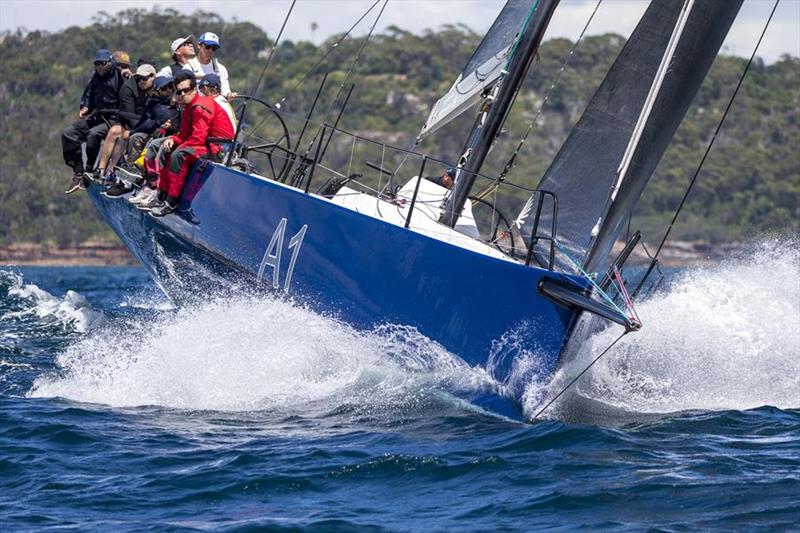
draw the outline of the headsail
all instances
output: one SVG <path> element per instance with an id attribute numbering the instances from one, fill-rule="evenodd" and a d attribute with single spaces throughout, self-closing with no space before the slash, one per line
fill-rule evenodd
<path id="1" fill-rule="evenodd" d="M 652 2 L 546 173 L 538 188 L 554 192 L 559 200 L 558 237 L 561 244 L 590 271 L 604 269 L 611 249 L 705 77 L 741 5 L 742 0 L 660 0 Z M 542 223 L 548 224 L 552 213 L 543 214 Z M 530 219 L 522 230 L 524 235 L 530 233 Z"/>
<path id="2" fill-rule="evenodd" d="M 506 4 L 448 92 L 435 103 L 427 120 L 420 134 L 420 138 L 438 129 L 457 117 L 479 101 L 486 88 L 497 80 L 508 62 L 509 56 L 518 34 L 521 30 L 532 5 L 536 0 L 508 0 Z"/>

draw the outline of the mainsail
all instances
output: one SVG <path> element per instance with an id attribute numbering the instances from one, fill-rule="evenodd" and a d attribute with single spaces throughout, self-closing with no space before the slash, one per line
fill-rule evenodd
<path id="1" fill-rule="evenodd" d="M 506 119 L 536 53 L 559 0 L 536 0 L 526 14 L 521 31 L 510 53 L 508 63 L 491 92 L 486 98 L 464 147 L 459 161 L 453 188 L 446 197 L 439 222 L 454 227 L 463 209 L 475 180 Z"/>
<path id="2" fill-rule="evenodd" d="M 660 0 L 652 2 L 544 176 L 538 188 L 556 193 L 558 200 L 558 240 L 571 256 L 591 271 L 605 269 L 609 253 L 705 77 L 741 5 L 742 0 Z M 540 223 L 549 228 L 552 212 L 543 213 Z M 524 235 L 530 235 L 532 221 L 528 219 L 521 230 Z M 562 257 L 558 264 L 566 269 L 568 261 Z"/>
<path id="3" fill-rule="evenodd" d="M 485 90 L 497 80 L 505 68 L 517 36 L 521 30 L 532 5 L 537 0 L 508 0 L 506 4 L 448 92 L 435 103 L 427 120 L 420 134 L 420 138 L 438 129 L 457 117 L 479 101 Z"/>

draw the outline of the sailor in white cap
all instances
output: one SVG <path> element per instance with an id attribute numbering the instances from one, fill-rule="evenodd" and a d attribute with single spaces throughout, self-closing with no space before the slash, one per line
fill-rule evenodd
<path id="1" fill-rule="evenodd" d="M 204 74 L 203 70 L 196 56 L 193 34 L 185 37 L 180 37 L 174 40 L 171 45 L 172 56 L 174 63 L 163 68 L 157 73 L 157 77 L 165 76 L 168 77 L 173 77 L 182 70 L 187 70 L 193 72 L 197 78 L 201 78 Z"/>
<path id="2" fill-rule="evenodd" d="M 225 66 L 218 61 L 215 56 L 216 50 L 220 48 L 221 44 L 218 35 L 212 32 L 206 32 L 201 34 L 198 40 L 199 45 L 198 52 L 198 60 L 204 74 L 215 74 L 219 76 L 221 94 L 228 99 L 234 97 L 238 94 L 231 92 L 229 83 L 228 72 Z"/>

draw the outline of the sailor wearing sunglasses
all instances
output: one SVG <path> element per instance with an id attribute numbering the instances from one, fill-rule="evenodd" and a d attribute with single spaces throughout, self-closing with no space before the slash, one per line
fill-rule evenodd
<path id="1" fill-rule="evenodd" d="M 198 39 L 198 53 L 197 57 L 204 74 L 215 74 L 219 76 L 221 93 L 224 97 L 229 99 L 236 96 L 238 93 L 232 93 L 230 88 L 227 68 L 219 62 L 215 56 L 217 51 L 220 47 L 220 41 L 217 34 L 210 32 L 204 32 Z"/>

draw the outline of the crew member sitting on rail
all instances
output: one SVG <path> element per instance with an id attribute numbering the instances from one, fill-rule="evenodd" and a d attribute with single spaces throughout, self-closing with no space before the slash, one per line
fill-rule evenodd
<path id="1" fill-rule="evenodd" d="M 180 72 L 175 78 L 176 97 L 183 99 L 184 110 L 181 116 L 181 128 L 179 133 L 166 139 L 161 145 L 161 156 L 164 160 L 159 177 L 160 202 L 149 208 L 153 216 L 163 216 L 172 212 L 176 209 L 189 170 L 196 161 L 205 156 L 219 157 L 222 149 L 218 142 L 209 142 L 209 139 L 232 139 L 235 132 L 232 127 L 230 119 L 225 111 L 212 97 L 202 95 L 198 92 L 194 75 L 190 72 Z"/>
<path id="2" fill-rule="evenodd" d="M 134 74 L 134 70 L 131 65 L 130 56 L 127 51 L 119 50 L 112 53 L 112 60 L 116 68 L 124 79 L 130 79 Z"/>
<path id="3" fill-rule="evenodd" d="M 127 158 L 128 164 L 133 164 L 140 156 L 147 142 L 151 138 L 165 137 L 179 132 L 180 112 L 172 100 L 174 89 L 174 82 L 172 78 L 156 77 L 154 83 L 154 89 L 145 104 L 145 110 L 140 120 L 130 131 L 130 137 Z"/>
<path id="4" fill-rule="evenodd" d="M 225 96 L 221 95 L 221 78 L 217 74 L 211 73 L 204 76 L 198 83 L 198 88 L 203 95 L 211 97 L 223 108 L 230 120 L 232 129 L 235 132 L 237 125 L 237 119 L 233 108 Z"/>
<path id="5" fill-rule="evenodd" d="M 98 165 L 99 178 L 104 180 L 115 181 L 113 171 L 117 161 L 127 141 L 129 130 L 139 122 L 143 113 L 147 96 L 153 86 L 155 75 L 155 68 L 151 65 L 145 64 L 138 67 L 134 77 L 125 81 L 119 93 L 120 106 L 119 111 L 119 123 L 111 127 L 104 142 Z"/>
<path id="6" fill-rule="evenodd" d="M 119 106 L 119 93 L 124 80 L 119 72 L 113 65 L 111 52 L 106 49 L 99 49 L 94 56 L 94 73 L 84 91 L 80 104 L 79 119 L 62 131 L 62 150 L 65 163 L 73 169 L 73 178 L 70 186 L 65 192 L 69 194 L 88 185 L 89 177 L 85 175 L 85 169 L 81 149 L 81 143 L 86 141 L 86 152 L 87 166 L 93 169 L 102 142 L 113 122 L 113 118 L 108 118 L 94 113 L 103 110 L 116 110 Z"/>

